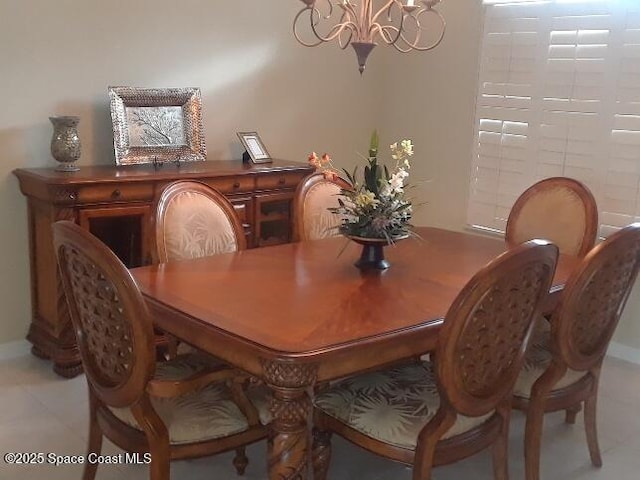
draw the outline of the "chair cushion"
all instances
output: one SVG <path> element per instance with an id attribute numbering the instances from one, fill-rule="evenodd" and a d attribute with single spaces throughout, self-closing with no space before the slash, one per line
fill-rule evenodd
<path id="1" fill-rule="evenodd" d="M 544 318 L 540 318 L 537 324 L 531 344 L 527 352 L 522 369 L 515 386 L 514 395 L 520 397 L 529 398 L 533 385 L 549 366 L 552 360 L 550 336 L 551 335 L 549 322 Z M 554 385 L 554 391 L 568 386 L 576 382 L 586 375 L 586 372 L 568 369 L 564 376 Z"/>
<path id="2" fill-rule="evenodd" d="M 429 361 L 404 365 L 349 378 L 338 383 L 316 397 L 314 401 L 315 407 L 359 432 L 367 436 L 391 445 L 412 450 L 416 448 L 418 435 L 423 427 L 433 418 L 439 407 L 440 401 L 432 365 Z M 455 423 L 442 438 L 448 438 L 466 432 L 480 425 L 493 414 L 489 414 L 479 417 L 466 417 L 459 414 Z"/>
<path id="3" fill-rule="evenodd" d="M 168 429 L 170 444 L 184 444 L 205 441 L 232 435 L 247 430 L 249 426 L 246 418 L 234 402 L 230 391 L 225 383 L 219 382 L 177 397 L 167 398 L 151 397 L 152 405 Z M 169 380 L 186 379 L 213 361 L 201 355 L 192 356 L 180 356 L 175 360 L 158 363 L 156 374 L 156 379 Z M 266 424 L 271 418 L 268 408 L 268 395 L 263 388 L 256 387 L 249 390 L 248 396 L 258 411 L 261 423 Z M 141 430 L 129 408 L 115 408 L 109 407 L 112 413 L 119 419 L 130 426 Z"/>
<path id="4" fill-rule="evenodd" d="M 304 213 L 302 221 L 306 240 L 315 240 L 338 235 L 338 227 L 341 223 L 342 219 L 340 215 L 333 214 L 328 208 L 339 207 L 338 197 L 341 191 L 340 186 L 328 181 L 323 181 L 312 186 L 307 193 L 304 199 Z"/>
<path id="5" fill-rule="evenodd" d="M 237 251 L 238 246 L 232 223 L 223 209 L 213 200 L 198 192 L 183 192 L 176 196 L 167 207 L 165 219 L 164 235 L 167 257 L 171 260 L 177 260 L 195 258 Z"/>

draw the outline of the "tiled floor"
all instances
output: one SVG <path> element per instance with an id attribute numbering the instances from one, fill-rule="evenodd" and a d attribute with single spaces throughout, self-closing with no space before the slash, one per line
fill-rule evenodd
<path id="1" fill-rule="evenodd" d="M 0 452 L 50 452 L 60 455 L 82 455 L 85 451 L 87 407 L 85 378 L 81 376 L 70 380 L 64 380 L 52 373 L 48 362 L 37 359 L 27 353 L 19 352 L 0 357 Z M 604 464 L 601 469 L 593 468 L 590 463 L 581 421 L 573 426 L 565 425 L 561 413 L 546 416 L 542 468 L 542 480 L 578 479 L 638 480 L 640 476 L 640 367 L 613 359 L 607 359 L 603 373 L 599 411 L 600 440 Z M 406 467 L 377 457 L 336 438 L 334 442 L 334 456 L 329 476 L 330 480 L 410 480 L 411 472 Z M 231 453 L 203 459 L 172 463 L 172 479 L 197 480 L 232 480 L 238 478 L 231 464 Z M 0 460 L 0 480 L 24 479 L 35 480 L 66 480 L 81 479 L 82 466 L 24 466 L 8 465 Z M 437 468 L 434 475 L 435 480 L 492 479 L 492 472 L 488 454 L 484 453 L 453 465 Z M 511 479 L 523 479 L 522 443 L 523 439 L 523 415 L 515 411 L 512 423 L 510 461 Z M 99 480 L 128 480 L 149 478 L 146 466 L 104 465 L 97 470 Z M 256 444 L 248 450 L 250 463 L 244 478 L 248 480 L 265 480 L 265 444 Z M 119 449 L 106 441 L 104 452 L 110 454 L 118 453 Z"/>

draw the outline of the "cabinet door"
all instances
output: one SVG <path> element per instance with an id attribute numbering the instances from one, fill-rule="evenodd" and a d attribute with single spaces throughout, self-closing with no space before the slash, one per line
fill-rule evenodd
<path id="1" fill-rule="evenodd" d="M 150 205 L 137 205 L 135 206 L 92 208 L 82 209 L 79 213 L 79 224 L 104 242 L 121 260 L 127 267 L 131 268 L 151 263 L 150 252 L 151 237 L 150 224 L 152 212 Z"/>
<path id="2" fill-rule="evenodd" d="M 233 206 L 243 226 L 247 243 L 247 248 L 252 248 L 256 245 L 254 235 L 254 216 L 253 201 L 252 197 L 231 197 L 229 199 Z"/>
<path id="3" fill-rule="evenodd" d="M 254 225 L 255 231 L 256 246 L 267 246 L 291 242 L 292 224 L 292 212 L 293 192 L 278 192 L 280 193 L 260 194 L 255 196 L 255 221 Z"/>

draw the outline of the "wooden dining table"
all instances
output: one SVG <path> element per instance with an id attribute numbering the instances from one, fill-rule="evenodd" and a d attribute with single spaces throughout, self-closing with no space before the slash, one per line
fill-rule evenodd
<path id="1" fill-rule="evenodd" d="M 136 268 L 131 271 L 146 300 L 157 327 L 263 380 L 272 391 L 271 410 L 273 417 L 268 445 L 268 479 L 306 479 L 311 459 L 310 393 L 316 384 L 421 355 L 435 348 L 443 319 L 454 298 L 476 272 L 507 248 L 502 239 L 424 227 L 416 230 L 420 238 L 404 240 L 384 249 L 391 268 L 383 271 L 361 271 L 353 265 L 359 256 L 361 247 L 341 237 L 261 248 L 197 259 Z M 574 257 L 561 255 L 546 307 L 549 311 L 578 260 Z"/>

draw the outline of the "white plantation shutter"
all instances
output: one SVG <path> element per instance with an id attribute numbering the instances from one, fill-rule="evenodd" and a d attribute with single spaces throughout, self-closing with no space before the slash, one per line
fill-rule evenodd
<path id="1" fill-rule="evenodd" d="M 504 232 L 509 212 L 516 198 L 531 184 L 549 176 L 568 176 L 584 182 L 594 192 L 600 211 L 602 237 L 640 217 L 640 2 L 635 0 L 557 0 L 539 1 L 489 0 L 485 9 L 485 20 L 476 115 L 476 143 L 472 167 L 468 222 L 473 227 Z"/>

